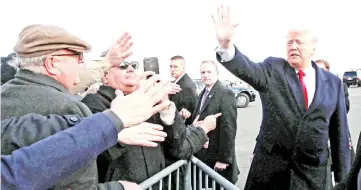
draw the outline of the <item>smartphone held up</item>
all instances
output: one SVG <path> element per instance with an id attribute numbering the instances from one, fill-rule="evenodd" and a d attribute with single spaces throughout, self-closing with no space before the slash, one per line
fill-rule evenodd
<path id="1" fill-rule="evenodd" d="M 155 74 L 159 74 L 159 62 L 157 57 L 145 57 L 143 60 L 143 65 L 144 71 L 151 71 L 155 73 Z M 151 77 L 152 76 L 148 76 L 147 78 Z"/>

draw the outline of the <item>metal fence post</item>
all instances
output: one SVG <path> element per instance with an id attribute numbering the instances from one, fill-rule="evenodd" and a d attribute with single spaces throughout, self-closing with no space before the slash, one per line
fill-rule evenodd
<path id="1" fill-rule="evenodd" d="M 189 189 L 190 190 L 191 188 L 191 161 L 188 161 L 188 164 L 186 166 L 186 170 L 184 176 L 183 183 L 184 181 L 184 187 L 185 189 Z"/>
<path id="2" fill-rule="evenodd" d="M 192 190 L 192 178 L 194 179 L 193 184 L 195 189 L 197 181 L 202 189 L 202 173 L 206 174 L 206 178 L 210 177 L 212 181 L 212 189 L 216 189 L 216 182 L 220 185 L 221 190 L 225 189 L 230 190 L 240 190 L 235 185 L 230 182 L 204 163 L 198 159 L 196 157 L 192 156 L 190 161 L 184 160 L 180 160 L 167 167 L 161 171 L 144 181 L 140 185 L 141 189 L 145 190 L 146 188 L 151 190 L 153 185 L 157 183 L 162 183 L 158 186 L 163 189 L 163 178 L 168 177 L 168 180 L 172 180 L 171 179 L 172 172 L 176 171 L 177 175 L 176 179 L 177 183 L 176 189 L 180 188 L 179 168 L 185 165 L 185 172 L 182 178 L 184 183 L 182 183 L 184 190 Z M 197 180 L 196 168 L 200 169 L 199 170 L 199 180 Z M 170 181 L 168 181 L 168 189 L 172 188 L 171 187 Z M 206 182 L 205 187 L 207 188 L 208 184 Z M 194 170 L 192 174 L 192 166 Z M 204 180 L 207 181 L 209 180 Z M 181 190 L 183 189 L 178 189 Z"/>

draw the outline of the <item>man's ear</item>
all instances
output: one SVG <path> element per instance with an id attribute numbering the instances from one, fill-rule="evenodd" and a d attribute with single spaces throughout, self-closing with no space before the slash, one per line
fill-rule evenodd
<path id="1" fill-rule="evenodd" d="M 55 65 L 54 59 L 51 56 L 50 58 L 46 58 L 44 62 L 44 66 L 47 72 L 52 75 L 56 75 L 58 72 L 58 70 Z"/>
<path id="2" fill-rule="evenodd" d="M 101 80 L 102 84 L 107 84 L 108 82 L 108 73 L 106 73 L 102 76 Z"/>

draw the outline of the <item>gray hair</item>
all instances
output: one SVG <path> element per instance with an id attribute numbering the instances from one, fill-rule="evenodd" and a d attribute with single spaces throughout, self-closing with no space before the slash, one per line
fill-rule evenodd
<path id="1" fill-rule="evenodd" d="M 47 55 L 41 55 L 43 56 L 31 57 L 29 58 L 17 57 L 16 66 L 18 68 L 25 68 L 30 66 L 33 67 L 39 67 L 44 65 L 45 60 L 47 57 Z"/>

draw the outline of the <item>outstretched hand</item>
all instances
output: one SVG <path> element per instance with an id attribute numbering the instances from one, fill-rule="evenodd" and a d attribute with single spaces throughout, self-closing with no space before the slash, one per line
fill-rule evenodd
<path id="1" fill-rule="evenodd" d="M 119 90 L 115 92 L 117 96 L 111 103 L 111 110 L 121 119 L 125 127 L 129 127 L 141 123 L 149 118 L 156 113 L 169 107 L 170 103 L 169 101 L 161 102 L 161 101 L 167 94 L 167 86 L 168 82 L 161 81 L 161 77 L 158 75 L 154 75 L 146 80 L 142 80 L 140 85 L 138 89 L 134 92 L 126 96 Z"/>
<path id="2" fill-rule="evenodd" d="M 231 38 L 233 37 L 236 27 L 240 24 L 236 23 L 231 23 L 230 14 L 230 8 L 228 7 L 224 7 L 222 4 L 221 6 L 217 8 L 217 15 L 212 14 L 212 18 L 214 23 L 216 34 L 217 39 L 221 48 L 229 48 L 231 44 Z"/>
<path id="3" fill-rule="evenodd" d="M 116 43 L 111 46 L 104 58 L 105 63 L 109 68 L 118 66 L 128 57 L 132 54 L 132 52 L 131 48 L 133 44 L 134 43 L 129 40 L 131 40 L 131 36 L 129 33 L 125 32 L 116 42 Z"/>
<path id="4" fill-rule="evenodd" d="M 196 127 L 202 127 L 206 134 L 211 131 L 215 129 L 216 128 L 217 118 L 221 116 L 222 114 L 223 113 L 218 113 L 216 114 L 209 115 L 202 121 L 198 121 L 199 119 L 199 115 L 197 116 L 193 122 L 193 125 Z"/>
<path id="5" fill-rule="evenodd" d="M 156 142 L 162 142 L 166 139 L 167 133 L 163 132 L 163 127 L 160 125 L 144 122 L 140 124 L 129 128 L 124 129 L 118 133 L 118 142 L 124 144 L 136 146 L 156 147 L 159 144 Z"/>

